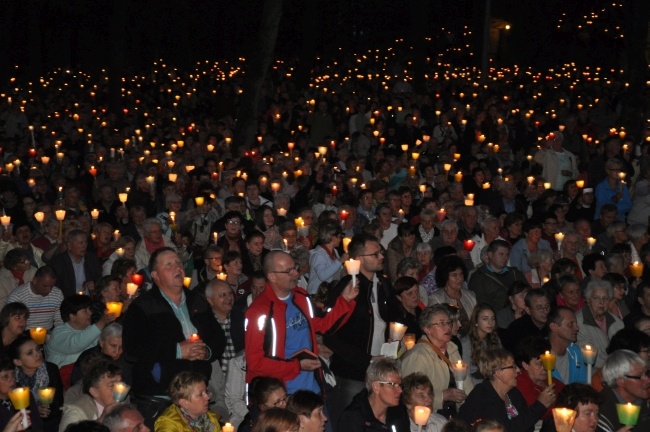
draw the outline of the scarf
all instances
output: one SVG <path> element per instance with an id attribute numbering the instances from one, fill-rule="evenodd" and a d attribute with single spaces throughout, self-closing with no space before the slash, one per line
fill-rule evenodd
<path id="1" fill-rule="evenodd" d="M 189 416 L 186 411 L 182 408 L 180 408 L 180 412 L 183 417 L 187 422 L 191 430 L 197 432 L 214 432 L 214 425 L 210 420 L 207 414 L 203 414 L 196 420 Z"/>
<path id="2" fill-rule="evenodd" d="M 18 280 L 18 284 L 19 286 L 24 284 L 23 278 L 24 274 L 25 273 L 20 273 L 14 270 L 11 270 L 12 275 Z"/>
<path id="3" fill-rule="evenodd" d="M 38 389 L 50 386 L 49 385 L 49 377 L 45 363 L 42 364 L 31 377 L 25 374 L 20 368 L 16 368 L 16 372 L 15 373 L 17 386 L 29 387 L 34 395 L 34 396 L 38 401 Z"/>
<path id="4" fill-rule="evenodd" d="M 155 252 L 156 250 L 165 246 L 164 242 L 164 238 L 158 243 L 153 243 L 149 241 L 146 237 L 143 237 L 147 251 L 151 253 Z"/>

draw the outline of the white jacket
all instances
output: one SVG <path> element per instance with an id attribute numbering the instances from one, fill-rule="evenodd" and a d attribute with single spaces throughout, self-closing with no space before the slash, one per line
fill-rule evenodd
<path id="1" fill-rule="evenodd" d="M 612 337 L 620 330 L 624 328 L 624 322 L 607 311 L 605 314 L 607 334 L 604 333 L 596 323 L 592 313 L 588 305 L 586 305 L 576 314 L 576 318 L 579 329 L 577 344 L 581 347 L 588 344 L 594 347 L 598 350 L 598 354 L 596 358 L 595 369 L 601 368 L 608 356 L 606 350 Z"/>

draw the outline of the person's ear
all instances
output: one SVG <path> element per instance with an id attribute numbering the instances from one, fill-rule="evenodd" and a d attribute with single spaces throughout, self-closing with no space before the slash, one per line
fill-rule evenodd
<path id="1" fill-rule="evenodd" d="M 90 395 L 95 399 L 99 397 L 99 393 L 97 389 L 93 387 L 90 387 L 89 390 Z"/>

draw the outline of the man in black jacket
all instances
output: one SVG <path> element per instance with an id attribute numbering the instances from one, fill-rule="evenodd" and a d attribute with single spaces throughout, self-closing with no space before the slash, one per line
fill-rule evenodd
<path id="1" fill-rule="evenodd" d="M 340 415 L 356 394 L 365 388 L 364 381 L 367 368 L 372 362 L 381 358 L 381 347 L 385 340 L 385 329 L 388 324 L 388 308 L 387 304 L 391 290 L 389 281 L 381 275 L 384 259 L 384 253 L 379 241 L 374 237 L 361 234 L 353 237 L 348 249 L 350 257 L 360 261 L 359 294 L 356 299 L 356 304 L 351 316 L 344 326 L 334 333 L 325 335 L 324 344 L 333 351 L 330 368 L 336 376 L 337 385 L 331 399 L 332 403 L 331 414 L 332 424 L 337 424 Z M 333 307 L 338 296 L 350 281 L 350 276 L 346 276 L 328 294 L 328 307 Z"/>
<path id="2" fill-rule="evenodd" d="M 181 371 L 196 371 L 207 377 L 211 377 L 211 363 L 221 357 L 226 343 L 225 336 L 205 299 L 198 294 L 183 287 L 184 267 L 177 253 L 170 248 L 160 248 L 153 253 L 150 259 L 149 267 L 154 284 L 152 288 L 135 299 L 125 315 L 123 339 L 125 356 L 129 362 L 133 363 L 133 378 L 132 397 L 147 421 L 147 425 L 152 424 L 154 416 L 160 413 L 170 403 L 164 396 L 173 377 Z"/>

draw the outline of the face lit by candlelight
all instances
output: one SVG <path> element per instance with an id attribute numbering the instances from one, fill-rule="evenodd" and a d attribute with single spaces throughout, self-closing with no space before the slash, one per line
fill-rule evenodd
<path id="1" fill-rule="evenodd" d="M 210 290 L 206 294 L 206 298 L 214 313 L 222 319 L 228 316 L 232 310 L 234 302 L 234 294 L 232 288 L 227 283 L 220 281 L 213 281 L 209 284 Z"/>
<path id="2" fill-rule="evenodd" d="M 14 315 L 10 316 L 8 325 L 5 328 L 11 336 L 16 337 L 24 332 L 26 328 L 26 323 L 27 319 L 24 313 L 18 315 Z"/>
<path id="3" fill-rule="evenodd" d="M 101 296 L 104 303 L 109 302 L 116 302 L 120 300 L 121 289 L 119 283 L 116 281 L 111 281 L 101 292 Z"/>
<path id="4" fill-rule="evenodd" d="M 522 362 L 522 367 L 526 374 L 527 373 L 533 382 L 544 387 L 546 386 L 547 374 L 539 358 L 534 358 L 527 362 Z"/>
<path id="5" fill-rule="evenodd" d="M 573 432 L 594 432 L 598 424 L 599 412 L 599 406 L 591 402 L 586 404 L 578 403 L 576 408 L 577 414 L 573 426 Z"/>
<path id="6" fill-rule="evenodd" d="M 18 358 L 14 360 L 14 364 L 24 371 L 32 373 L 34 371 L 39 367 L 43 365 L 43 355 L 40 347 L 32 340 L 28 340 L 19 347 L 18 352 Z"/>
<path id="7" fill-rule="evenodd" d="M 151 275 L 156 285 L 163 289 L 181 290 L 183 286 L 183 279 L 185 275 L 183 265 L 180 259 L 176 253 L 172 251 L 166 251 L 159 254 L 157 258 Z"/>
<path id="8" fill-rule="evenodd" d="M 99 339 L 99 343 L 102 353 L 103 353 L 109 356 L 114 360 L 118 360 L 122 354 L 123 350 L 122 343 L 122 337 L 114 336 L 109 336 L 105 339 Z"/>
<path id="9" fill-rule="evenodd" d="M 7 396 L 10 391 L 16 387 L 15 375 L 15 371 L 13 370 L 4 370 L 0 371 L 0 395 L 3 399 L 7 399 Z"/>
<path id="10" fill-rule="evenodd" d="M 115 403 L 113 396 L 114 385 L 122 380 L 121 374 L 117 374 L 112 377 L 105 373 L 98 381 L 98 382 L 89 388 L 89 392 L 95 401 L 104 407 L 107 407 Z"/>

